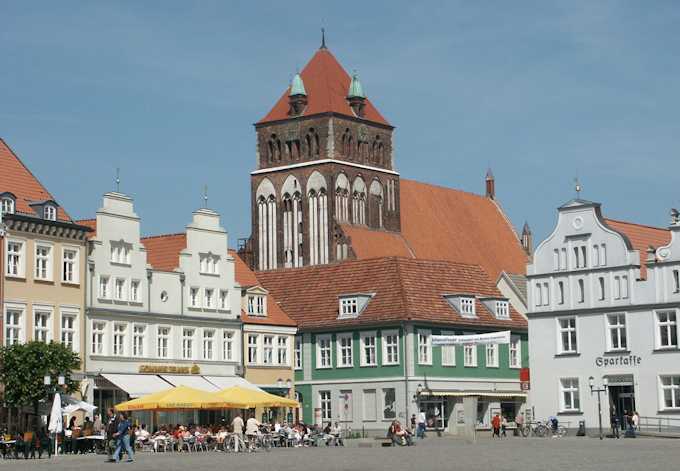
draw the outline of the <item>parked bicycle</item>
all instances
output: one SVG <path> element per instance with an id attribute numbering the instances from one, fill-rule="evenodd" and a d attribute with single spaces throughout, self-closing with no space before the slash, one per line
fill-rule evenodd
<path id="1" fill-rule="evenodd" d="M 519 431 L 523 437 L 534 436 L 540 437 L 542 438 L 552 436 L 563 437 L 568 434 L 566 427 L 558 424 L 556 428 L 553 428 L 549 422 L 535 421 L 537 422 L 532 422 L 521 427 Z"/>

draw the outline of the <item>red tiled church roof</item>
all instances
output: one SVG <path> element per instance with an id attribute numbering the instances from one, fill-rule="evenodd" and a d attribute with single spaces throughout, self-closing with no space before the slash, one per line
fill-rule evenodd
<path id="1" fill-rule="evenodd" d="M 15 212 L 33 216 L 36 215 L 34 209 L 29 206 L 29 203 L 55 199 L 4 141 L 0 137 L 0 193 L 9 192 L 13 194 L 16 198 Z M 57 210 L 57 220 L 70 222 L 71 218 L 60 205 Z"/>
<path id="2" fill-rule="evenodd" d="M 606 218 L 605 221 L 610 228 L 626 236 L 632 244 L 634 250 L 638 250 L 640 255 L 640 276 L 645 280 L 647 268 L 645 264 L 647 254 L 647 250 L 649 246 L 656 248 L 669 244 L 671 239 L 671 232 L 666 229 L 649 226 Z"/>
<path id="3" fill-rule="evenodd" d="M 174 271 L 179 265 L 179 253 L 186 248 L 186 234 L 180 233 L 178 234 L 171 234 L 145 237 L 140 240 L 147 250 L 147 261 L 154 269 L 164 271 Z"/>
<path id="4" fill-rule="evenodd" d="M 304 83 L 305 90 L 307 94 L 308 104 L 302 116 L 308 116 L 322 113 L 331 112 L 352 117 L 356 117 L 346 99 L 349 89 L 351 78 L 328 49 L 322 48 L 317 51 L 300 74 Z M 260 120 L 258 124 L 274 121 L 289 119 L 289 103 L 288 99 L 289 87 L 266 116 Z M 365 104 L 365 113 L 363 119 L 386 125 L 390 125 L 387 121 L 367 98 Z"/>
<path id="5" fill-rule="evenodd" d="M 452 308 L 442 295 L 457 293 L 468 293 L 480 296 L 502 296 L 481 268 L 477 266 L 445 261 L 419 260 L 396 257 L 389 257 L 366 260 L 354 260 L 336 264 L 263 272 L 256 274 L 264 287 L 280 301 L 283 308 L 301 327 L 309 329 L 363 325 L 411 320 L 430 323 L 476 327 L 501 327 L 527 329 L 526 320 L 511 307 L 511 320 L 499 320 L 478 300 L 476 305 L 477 319 L 464 318 Z M 373 297 L 358 318 L 338 320 L 338 296 L 353 293 L 374 293 Z"/>
<path id="6" fill-rule="evenodd" d="M 358 259 L 363 259 L 387 256 L 401 256 L 431 260 L 445 260 L 453 262 L 480 265 L 491 279 L 497 279 L 501 272 L 525 273 L 528 259 L 513 228 L 496 202 L 490 198 L 461 191 L 404 179 L 400 180 L 401 234 L 342 226 L 346 234 L 352 236 L 352 246 Z"/>

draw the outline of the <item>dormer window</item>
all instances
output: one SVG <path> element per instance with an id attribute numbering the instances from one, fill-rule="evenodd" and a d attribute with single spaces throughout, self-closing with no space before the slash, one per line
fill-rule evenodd
<path id="1" fill-rule="evenodd" d="M 460 310 L 462 315 L 466 317 L 475 317 L 475 305 L 474 298 L 460 298 L 460 304 L 461 308 Z"/>
<path id="2" fill-rule="evenodd" d="M 265 296 L 261 295 L 248 295 L 247 306 L 248 314 L 256 316 L 266 316 L 266 305 Z"/>
<path id="3" fill-rule="evenodd" d="M 462 316 L 468 318 L 476 318 L 476 299 L 474 294 L 464 293 L 459 293 L 457 294 L 444 294 L 443 296 L 450 305 Z"/>
<path id="4" fill-rule="evenodd" d="M 340 300 L 340 317 L 356 317 L 358 310 L 358 305 L 357 298 L 345 298 Z"/>
<path id="5" fill-rule="evenodd" d="M 370 293 L 358 293 L 354 294 L 348 294 L 340 295 L 339 298 L 338 319 L 350 319 L 359 317 L 370 301 L 374 294 Z"/>
<path id="6" fill-rule="evenodd" d="M 13 214 L 15 210 L 15 203 L 13 198 L 9 196 L 3 196 L 0 200 L 0 214 Z"/>
<path id="7" fill-rule="evenodd" d="M 496 301 L 495 304 L 495 313 L 497 318 L 502 319 L 508 319 L 510 318 L 509 309 L 509 305 L 508 301 Z"/>
<path id="8" fill-rule="evenodd" d="M 57 217 L 57 210 L 55 206 L 49 204 L 44 206 L 43 211 L 43 215 L 44 219 L 52 221 L 56 221 Z"/>

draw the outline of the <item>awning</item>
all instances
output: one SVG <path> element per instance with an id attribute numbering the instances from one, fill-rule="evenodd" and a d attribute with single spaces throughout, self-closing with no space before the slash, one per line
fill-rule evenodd
<path id="1" fill-rule="evenodd" d="M 221 389 L 201 376 L 195 375 L 160 375 L 164 380 L 175 386 L 186 386 L 192 388 L 209 392 L 215 392 Z"/>
<path id="2" fill-rule="evenodd" d="M 235 386 L 238 386 L 243 388 L 252 389 L 258 391 L 262 391 L 262 389 L 243 378 L 238 376 L 205 376 L 205 380 L 206 379 L 213 384 L 219 389 L 221 390 Z"/>
<path id="3" fill-rule="evenodd" d="M 464 397 L 474 396 L 483 397 L 506 398 L 526 398 L 528 394 L 521 392 L 491 392 L 487 391 L 483 392 L 465 391 L 435 391 L 429 392 L 428 390 L 428 394 L 432 396 L 441 396 Z"/>
<path id="4" fill-rule="evenodd" d="M 156 375 L 138 374 L 102 374 L 100 375 L 119 388 L 127 393 L 133 398 L 138 397 L 168 389 L 173 386 Z"/>

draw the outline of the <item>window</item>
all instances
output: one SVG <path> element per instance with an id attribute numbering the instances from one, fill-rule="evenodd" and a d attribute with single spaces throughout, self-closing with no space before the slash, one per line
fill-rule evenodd
<path id="1" fill-rule="evenodd" d="M 597 245 L 593 245 L 593 258 L 592 260 L 593 266 L 599 266 L 600 262 L 599 257 L 599 246 Z"/>
<path id="2" fill-rule="evenodd" d="M 123 242 L 116 242 L 112 241 L 110 244 L 111 252 L 111 256 L 110 260 L 112 263 L 125 264 L 130 265 L 130 259 L 131 245 Z"/>
<path id="3" fill-rule="evenodd" d="M 486 346 L 486 367 L 489 368 L 489 367 L 496 368 L 499 366 L 498 357 L 498 344 L 491 344 Z"/>
<path id="4" fill-rule="evenodd" d="M 560 380 L 561 397 L 560 408 L 562 412 L 580 411 L 579 384 L 578 378 L 564 378 Z"/>
<path id="5" fill-rule="evenodd" d="M 229 304 L 228 291 L 224 290 L 220 290 L 220 294 L 219 307 L 220 309 L 225 310 L 229 309 Z"/>
<path id="6" fill-rule="evenodd" d="M 562 248 L 560 252 L 560 264 L 561 270 L 566 270 L 567 268 L 567 250 L 566 248 Z"/>
<path id="7" fill-rule="evenodd" d="M 288 338 L 284 336 L 279 336 L 277 339 L 277 363 L 280 365 L 288 365 Z"/>
<path id="8" fill-rule="evenodd" d="M 234 332 L 225 330 L 223 333 L 222 358 L 226 361 L 233 361 L 233 352 Z"/>
<path id="9" fill-rule="evenodd" d="M 140 281 L 138 280 L 132 280 L 130 286 L 130 301 L 133 302 L 140 302 Z"/>
<path id="10" fill-rule="evenodd" d="M 8 197 L 3 197 L 1 201 L 0 212 L 0 214 L 13 214 L 14 212 L 14 201 L 12 198 Z"/>
<path id="11" fill-rule="evenodd" d="M 5 320 L 5 345 L 9 346 L 20 343 L 22 340 L 22 317 L 23 311 L 21 310 L 8 308 L 6 311 Z"/>
<path id="12" fill-rule="evenodd" d="M 538 307 L 543 305 L 542 297 L 541 284 L 542 283 L 536 283 L 534 293 L 535 291 L 535 305 Z"/>
<path id="13" fill-rule="evenodd" d="M 627 350 L 626 320 L 625 314 L 609 314 L 606 316 L 608 332 L 607 344 L 607 348 L 609 351 L 620 350 Z"/>
<path id="14" fill-rule="evenodd" d="M 214 345 L 215 331 L 211 329 L 204 329 L 203 332 L 203 360 L 214 360 Z"/>
<path id="15" fill-rule="evenodd" d="M 34 340 L 43 342 L 48 343 L 51 339 L 50 330 L 50 312 L 40 311 L 34 311 Z"/>
<path id="16" fill-rule="evenodd" d="M 99 281 L 99 297 L 104 299 L 108 299 L 110 297 L 109 288 L 109 277 L 107 276 L 100 276 Z"/>
<path id="17" fill-rule="evenodd" d="M 508 319 L 510 318 L 508 301 L 496 301 L 495 305 L 496 313 L 496 317 L 502 319 Z"/>
<path id="18" fill-rule="evenodd" d="M 127 326 L 124 324 L 114 324 L 113 345 L 113 355 L 120 356 L 125 356 L 125 350 L 126 334 Z"/>
<path id="19" fill-rule="evenodd" d="M 574 247 L 573 249 L 574 253 L 574 264 L 575 268 L 580 268 L 581 264 L 580 257 L 580 251 L 578 247 Z"/>
<path id="20" fill-rule="evenodd" d="M 464 360 L 464 367 L 477 367 L 477 346 L 473 344 L 466 344 L 463 346 Z"/>
<path id="21" fill-rule="evenodd" d="M 78 351 L 78 346 L 76 342 L 76 337 L 77 319 L 76 315 L 62 313 L 61 318 L 61 330 L 60 335 L 61 343 L 65 346 L 73 351 Z"/>
<path id="22" fill-rule="evenodd" d="M 121 278 L 117 278 L 115 279 L 114 292 L 114 296 L 116 300 L 125 300 L 125 279 Z"/>
<path id="23" fill-rule="evenodd" d="M 383 331 L 383 356 L 382 365 L 395 365 L 399 364 L 399 335 L 398 331 Z"/>
<path id="24" fill-rule="evenodd" d="M 191 328 L 184 328 L 182 334 L 182 358 L 190 360 L 194 359 L 194 342 L 195 330 Z"/>
<path id="25" fill-rule="evenodd" d="M 200 254 L 200 272 L 203 274 L 219 274 L 219 262 L 220 258 L 211 254 Z"/>
<path id="26" fill-rule="evenodd" d="M 353 367 L 353 350 L 352 352 L 353 345 L 352 338 L 352 334 L 338 334 L 336 338 L 337 348 L 337 365 L 339 368 L 344 367 Z"/>
<path id="27" fill-rule="evenodd" d="M 106 323 L 99 321 L 93 321 L 92 326 L 91 353 L 94 355 L 104 355 L 104 343 L 105 337 Z"/>
<path id="28" fill-rule="evenodd" d="M 428 330 L 419 330 L 418 333 L 418 364 L 432 364 L 431 351 L 431 332 Z"/>
<path id="29" fill-rule="evenodd" d="M 558 304 L 564 304 L 564 282 L 562 281 L 558 281 Z"/>
<path id="30" fill-rule="evenodd" d="M 461 310 L 461 314 L 465 317 L 475 317 L 475 302 L 474 298 L 461 298 L 460 301 Z"/>
<path id="31" fill-rule="evenodd" d="M 298 370 L 302 369 L 302 341 L 301 337 L 297 336 L 295 337 L 294 366 L 296 370 Z"/>
<path id="32" fill-rule="evenodd" d="M 23 263 L 23 249 L 24 245 L 23 242 L 13 241 L 7 241 L 7 261 L 6 274 L 10 276 L 24 276 Z"/>
<path id="33" fill-rule="evenodd" d="M 317 368 L 331 368 L 331 337 L 327 335 L 325 336 L 317 336 Z"/>
<path id="34" fill-rule="evenodd" d="M 56 221 L 57 217 L 57 211 L 55 207 L 51 205 L 45 205 L 43 211 L 44 219 L 54 221 Z"/>
<path id="35" fill-rule="evenodd" d="M 321 417 L 322 421 L 329 421 L 332 419 L 331 404 L 331 391 L 319 391 L 319 401 L 321 412 Z"/>
<path id="36" fill-rule="evenodd" d="M 190 287 L 190 298 L 189 296 L 190 307 L 197 308 L 199 307 L 199 288 L 192 287 L 191 289 Z"/>
<path id="37" fill-rule="evenodd" d="M 587 267 L 587 247 L 585 246 L 581 246 L 582 260 L 582 266 L 583 268 Z"/>
<path id="38" fill-rule="evenodd" d="M 680 270 L 673 270 L 672 274 L 673 280 L 673 292 L 676 293 L 680 293 Z"/>
<path id="39" fill-rule="evenodd" d="M 74 249 L 70 249 L 64 248 L 62 256 L 63 256 L 62 265 L 62 281 L 68 283 L 78 283 L 79 279 L 78 260 L 78 250 Z"/>
<path id="40" fill-rule="evenodd" d="M 361 349 L 362 351 L 360 364 L 363 366 L 377 366 L 376 347 L 376 334 L 373 332 L 365 332 L 361 334 Z"/>
<path id="41" fill-rule="evenodd" d="M 621 298 L 623 299 L 627 299 L 628 297 L 628 276 L 624 274 L 621 278 Z"/>
<path id="42" fill-rule="evenodd" d="M 574 316 L 569 318 L 558 318 L 559 342 L 559 354 L 577 353 L 576 319 Z"/>
<path id="43" fill-rule="evenodd" d="M 340 317 L 356 317 L 358 313 L 358 302 L 357 298 L 341 298 L 340 301 Z"/>
<path id="44" fill-rule="evenodd" d="M 660 376 L 661 390 L 661 397 L 663 409 L 680 409 L 680 376 Z"/>
<path id="45" fill-rule="evenodd" d="M 521 339 L 518 337 L 511 337 L 511 341 L 509 345 L 509 368 L 521 368 Z"/>
<path id="46" fill-rule="evenodd" d="M 146 333 L 146 325 L 133 325 L 133 357 L 144 357 L 146 352 L 145 353 Z"/>
<path id="47" fill-rule="evenodd" d="M 441 362 L 442 366 L 456 366 L 456 350 L 455 345 L 443 345 L 440 347 L 441 351 Z M 454 332 L 442 332 L 441 335 L 454 335 Z"/>
<path id="48" fill-rule="evenodd" d="M 171 328 L 166 326 L 161 326 L 157 328 L 157 357 L 160 358 L 164 358 L 164 359 L 169 357 L 169 344 L 170 340 Z"/>
<path id="49" fill-rule="evenodd" d="M 51 253 L 52 247 L 45 245 L 36 245 L 35 260 L 35 278 L 42 280 L 51 280 Z"/>
<path id="50" fill-rule="evenodd" d="M 607 262 L 606 261 L 606 243 L 605 245 L 604 243 L 600 245 L 600 266 L 605 266 Z"/>
<path id="51" fill-rule="evenodd" d="M 573 248 L 574 254 L 574 262 L 575 268 L 587 268 L 587 248 L 584 244 L 583 246 L 577 246 Z"/>
<path id="52" fill-rule="evenodd" d="M 553 254 L 553 269 L 556 271 L 560 269 L 559 253 L 559 249 L 554 249 Z"/>
<path id="53" fill-rule="evenodd" d="M 248 362 L 252 364 L 257 363 L 258 353 L 258 335 L 254 334 L 248 334 Z"/>
<path id="54" fill-rule="evenodd" d="M 578 283 L 578 302 L 582 304 L 585 300 L 585 293 L 584 280 L 579 278 Z"/>
<path id="55" fill-rule="evenodd" d="M 265 312 L 265 303 L 264 296 L 260 295 L 249 295 L 248 297 L 247 304 L 248 314 L 253 315 L 258 315 L 262 316 L 266 315 Z"/>
<path id="56" fill-rule="evenodd" d="M 598 278 L 599 290 L 599 300 L 604 300 L 605 298 L 605 281 L 604 277 L 600 277 Z"/>
<path id="57" fill-rule="evenodd" d="M 657 344 L 658 348 L 678 348 L 676 311 L 662 311 L 657 313 L 657 333 L 658 331 Z"/>
<path id="58" fill-rule="evenodd" d="M 274 337 L 266 334 L 263 338 L 263 364 L 273 364 Z"/>
<path id="59" fill-rule="evenodd" d="M 548 306 L 550 304 L 550 300 L 549 283 L 545 281 L 542 285 L 542 297 L 541 295 L 542 301 L 544 306 Z"/>
<path id="60" fill-rule="evenodd" d="M 213 308 L 214 296 L 214 291 L 215 290 L 206 288 L 204 291 L 204 307 L 209 309 Z"/>

